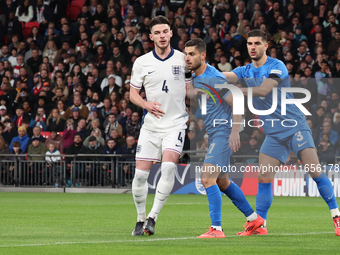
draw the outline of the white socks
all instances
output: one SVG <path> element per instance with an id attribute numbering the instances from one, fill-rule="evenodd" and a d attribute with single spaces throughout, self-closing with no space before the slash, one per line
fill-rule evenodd
<path id="1" fill-rule="evenodd" d="M 146 202 L 148 191 L 148 186 L 147 181 L 149 174 L 150 170 L 145 170 L 135 169 L 135 175 L 132 184 L 132 191 L 133 197 L 137 211 L 138 216 L 137 217 L 137 221 L 144 222 L 146 219 Z"/>
<path id="2" fill-rule="evenodd" d="M 329 210 L 331 211 L 331 215 L 333 219 L 335 217 L 338 216 L 340 217 L 340 215 L 339 208 L 337 208 Z"/>
<path id="3" fill-rule="evenodd" d="M 151 211 L 148 217 L 152 218 L 156 221 L 159 213 L 164 205 L 172 190 L 174 185 L 175 179 L 175 171 L 177 167 L 175 163 L 171 162 L 163 162 L 161 166 L 161 177 L 157 185 L 157 187 L 153 206 Z"/>
<path id="4" fill-rule="evenodd" d="M 254 212 L 252 214 L 247 217 L 246 216 L 247 221 L 251 222 L 252 221 L 257 219 L 257 214 L 258 213 Z"/>

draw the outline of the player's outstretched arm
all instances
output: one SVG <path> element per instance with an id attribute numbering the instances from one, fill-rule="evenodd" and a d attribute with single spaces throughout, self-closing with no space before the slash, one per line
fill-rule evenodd
<path id="1" fill-rule="evenodd" d="M 233 152 L 237 152 L 241 146 L 239 132 L 239 127 L 242 119 L 242 115 L 234 115 L 233 113 L 232 120 L 232 130 L 229 139 L 229 146 Z M 232 93 L 229 93 L 224 99 L 229 105 L 233 107 L 233 100 Z"/>
<path id="2" fill-rule="evenodd" d="M 237 84 L 239 81 L 238 76 L 233 72 L 222 72 L 222 73 L 226 78 L 229 84 Z"/>
<path id="3" fill-rule="evenodd" d="M 131 86 L 130 89 L 130 98 L 131 102 L 138 106 L 143 108 L 145 109 L 153 115 L 158 118 L 162 117 L 165 113 L 159 108 L 157 107 L 161 105 L 161 104 L 157 102 L 150 102 L 143 100 L 143 99 L 139 94 L 140 89 L 136 89 Z"/>
<path id="4" fill-rule="evenodd" d="M 267 78 L 260 86 L 256 87 L 252 87 L 252 96 L 255 97 L 264 97 L 272 91 L 275 86 L 276 88 L 279 84 L 277 80 L 271 78 Z M 244 95 L 248 95 L 248 91 L 247 88 L 242 88 L 242 93 L 243 91 Z"/>

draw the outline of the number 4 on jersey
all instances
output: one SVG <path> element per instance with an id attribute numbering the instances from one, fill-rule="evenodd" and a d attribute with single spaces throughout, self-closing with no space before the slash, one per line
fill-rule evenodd
<path id="1" fill-rule="evenodd" d="M 162 86 L 162 91 L 165 91 L 165 93 L 168 93 L 168 87 L 166 85 L 166 80 L 164 80 L 163 87 Z"/>

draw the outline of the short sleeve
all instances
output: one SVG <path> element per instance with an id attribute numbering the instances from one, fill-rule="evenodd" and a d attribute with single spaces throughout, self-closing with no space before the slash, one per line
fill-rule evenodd
<path id="1" fill-rule="evenodd" d="M 283 63 L 283 62 L 280 61 L 278 62 L 270 68 L 268 76 L 269 78 L 276 77 L 280 79 L 281 81 L 288 78 L 289 77 L 287 68 L 286 67 Z"/>
<path id="2" fill-rule="evenodd" d="M 245 68 L 247 67 L 243 66 L 241 67 L 235 68 L 235 69 L 230 72 L 232 72 L 236 74 L 239 80 L 245 77 L 244 76 Z"/>
<path id="3" fill-rule="evenodd" d="M 141 89 L 141 88 L 143 84 L 143 69 L 140 63 L 139 59 L 137 59 L 134 64 L 132 70 L 131 76 L 131 80 L 130 84 L 131 86 L 132 87 L 136 89 Z"/>

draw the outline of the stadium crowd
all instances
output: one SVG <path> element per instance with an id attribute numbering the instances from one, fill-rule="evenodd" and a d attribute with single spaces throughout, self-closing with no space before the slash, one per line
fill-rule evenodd
<path id="1" fill-rule="evenodd" d="M 207 43 L 207 60 L 221 71 L 228 71 L 251 62 L 247 52 L 246 37 L 248 31 L 255 28 L 267 31 L 269 43 L 267 55 L 281 60 L 286 64 L 293 87 L 305 88 L 311 92 L 312 98 L 305 106 L 313 114 L 307 118 L 322 163 L 334 163 L 335 155 L 340 156 L 339 142 L 340 122 L 340 62 L 340 0 L 247 0 L 168 0 L 89 0 L 45 0 L 2 0 L 0 8 L 0 79 L 1 83 L 0 96 L 0 154 L 20 154 L 24 153 L 50 155 L 88 153 L 109 154 L 134 154 L 142 121 L 143 109 L 136 107 L 130 100 L 129 90 L 132 66 L 137 57 L 152 51 L 153 45 L 149 38 L 149 21 L 156 15 L 164 15 L 170 20 L 173 33 L 171 44 L 173 48 L 183 51 L 187 41 L 194 38 L 201 38 Z M 208 150 L 208 139 L 197 103 L 186 107 L 190 116 L 184 149 Z M 247 125 L 240 128 L 242 146 L 237 155 L 258 155 L 260 146 L 264 139 L 261 128 L 254 128 Z M 257 119 L 247 109 L 243 120 Z M 47 132 L 47 140 L 41 133 Z M 140 95 L 145 98 L 143 88 Z M 290 159 L 288 163 L 296 163 Z M 247 160 L 252 163 L 257 161 Z"/>

